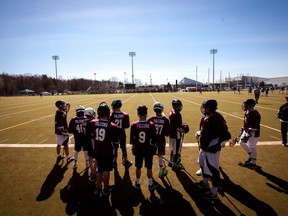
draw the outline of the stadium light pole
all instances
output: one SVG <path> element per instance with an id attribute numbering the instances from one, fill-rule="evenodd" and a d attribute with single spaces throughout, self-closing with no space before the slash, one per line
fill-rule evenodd
<path id="1" fill-rule="evenodd" d="M 133 57 L 136 56 L 136 52 L 129 52 L 129 56 L 131 56 L 132 60 L 132 84 L 134 84 L 134 72 L 133 61 Z"/>
<path id="2" fill-rule="evenodd" d="M 55 62 L 55 67 L 56 77 L 56 81 L 58 79 L 57 72 L 57 60 L 59 60 L 59 56 L 55 55 L 53 56 L 52 57 L 52 58 Z"/>
<path id="3" fill-rule="evenodd" d="M 213 57 L 213 91 L 215 89 L 214 76 L 214 71 L 215 59 L 214 55 L 215 57 L 215 53 L 216 55 L 218 50 L 216 49 L 211 49 L 210 52 L 211 55 L 212 53 Z"/>

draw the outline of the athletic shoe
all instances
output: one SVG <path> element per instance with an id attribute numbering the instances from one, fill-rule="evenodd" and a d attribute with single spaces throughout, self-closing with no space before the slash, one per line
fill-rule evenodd
<path id="1" fill-rule="evenodd" d="M 77 161 L 74 161 L 73 168 L 75 171 L 77 169 L 78 165 Z"/>
<path id="2" fill-rule="evenodd" d="M 89 181 L 95 182 L 96 180 L 96 173 L 92 172 L 89 177 Z"/>
<path id="3" fill-rule="evenodd" d="M 67 159 L 67 163 L 69 163 L 73 161 L 74 159 L 74 157 L 68 157 Z"/>
<path id="4" fill-rule="evenodd" d="M 141 189 L 141 185 L 135 181 L 134 186 L 136 189 Z"/>
<path id="5" fill-rule="evenodd" d="M 132 161 L 126 160 L 124 161 L 122 161 L 123 166 L 127 167 L 128 169 L 131 165 L 132 167 Z"/>
<path id="6" fill-rule="evenodd" d="M 95 195 L 99 196 L 102 192 L 102 188 L 100 187 L 101 188 L 96 188 L 94 192 Z"/>
<path id="7" fill-rule="evenodd" d="M 218 200 L 219 199 L 217 194 L 214 194 L 210 191 L 205 192 L 202 196 L 204 199 L 214 200 Z"/>
<path id="8" fill-rule="evenodd" d="M 288 147 L 288 145 L 286 144 L 282 144 L 283 147 Z"/>
<path id="9" fill-rule="evenodd" d="M 202 179 L 201 181 L 197 182 L 196 183 L 197 186 L 201 189 L 210 189 L 210 187 L 208 183 L 206 184 L 205 184 Z"/>
<path id="10" fill-rule="evenodd" d="M 256 169 L 257 167 L 257 165 L 252 163 L 252 162 L 248 163 L 244 163 L 244 167 L 245 167 L 252 169 Z"/>
<path id="11" fill-rule="evenodd" d="M 252 159 L 249 157 L 244 163 L 244 164 L 248 164 L 252 163 Z"/>
<path id="12" fill-rule="evenodd" d="M 150 184 L 148 187 L 149 191 L 151 191 L 158 187 L 158 183 L 157 182 L 153 182 L 151 186 Z"/>
<path id="13" fill-rule="evenodd" d="M 164 169 L 163 168 L 162 172 L 159 172 L 158 177 L 161 178 L 165 177 L 168 173 L 168 170 Z"/>
<path id="14" fill-rule="evenodd" d="M 66 157 L 62 155 L 58 155 L 56 159 L 57 162 L 59 162 Z"/>
<path id="15" fill-rule="evenodd" d="M 102 194 L 105 195 L 105 196 L 110 194 L 113 190 L 114 189 L 110 186 L 109 186 L 105 189 L 103 189 Z"/>
<path id="16" fill-rule="evenodd" d="M 196 171 L 196 175 L 198 176 L 202 176 L 202 169 L 200 167 L 200 169 Z"/>

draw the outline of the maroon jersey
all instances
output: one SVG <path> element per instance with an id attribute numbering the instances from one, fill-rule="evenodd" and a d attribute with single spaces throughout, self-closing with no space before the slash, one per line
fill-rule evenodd
<path id="1" fill-rule="evenodd" d="M 96 156 L 106 157 L 113 156 L 114 154 L 114 143 L 120 142 L 119 141 L 117 133 L 117 125 L 110 121 L 106 120 L 103 120 L 95 119 L 91 121 L 90 121 L 87 126 L 87 133 L 92 135 L 95 145 L 95 152 Z"/>
<path id="2" fill-rule="evenodd" d="M 153 122 L 146 120 L 138 120 L 140 121 L 133 122 L 131 126 L 130 133 L 130 142 L 134 147 L 135 152 L 142 152 L 145 154 L 152 154 L 152 147 L 155 143 L 156 130 Z"/>
<path id="3" fill-rule="evenodd" d="M 167 117 L 163 116 L 153 116 L 149 118 L 148 121 L 150 121 L 154 123 L 156 131 L 156 136 L 155 140 L 157 145 L 164 145 L 165 147 L 166 143 L 165 136 L 168 136 L 169 134 L 169 119 Z"/>
<path id="4" fill-rule="evenodd" d="M 179 139 L 181 138 L 181 134 L 179 133 L 177 129 L 180 128 L 182 128 L 182 116 L 180 112 L 176 112 L 174 111 L 176 110 L 172 109 L 169 114 L 169 128 L 170 138 Z"/>
<path id="5" fill-rule="evenodd" d="M 259 137 L 260 135 L 260 127 L 261 117 L 259 112 L 255 109 L 251 110 L 252 111 L 247 110 L 244 115 L 244 128 L 245 132 L 248 132 L 249 129 L 255 131 L 255 137 Z"/>
<path id="6" fill-rule="evenodd" d="M 67 112 L 63 110 L 57 110 L 55 116 L 55 134 L 62 135 L 62 132 L 67 132 L 68 127 L 67 118 Z"/>
<path id="7" fill-rule="evenodd" d="M 125 129 L 126 129 L 130 127 L 130 121 L 128 113 L 120 111 L 115 111 L 110 114 L 110 120 L 116 124 L 118 129 L 119 138 L 121 139 L 126 138 L 126 134 Z"/>
<path id="8" fill-rule="evenodd" d="M 210 115 L 204 115 L 201 120 L 200 123 L 201 136 L 200 137 L 200 146 L 202 150 L 214 153 L 221 150 L 221 141 L 222 141 L 220 137 L 223 132 L 227 127 L 226 122 L 222 115 L 220 113 L 216 112 L 214 114 Z M 218 142 L 216 143 L 211 143 L 212 140 L 216 139 L 219 138 Z"/>
<path id="9" fill-rule="evenodd" d="M 84 121 L 86 121 L 86 117 L 85 116 L 81 117 L 76 117 L 78 116 L 74 117 L 70 120 L 69 125 L 68 132 L 73 134 L 74 135 L 75 143 L 82 143 L 84 144 L 86 140 L 86 133 L 85 131 L 87 122 Z"/>

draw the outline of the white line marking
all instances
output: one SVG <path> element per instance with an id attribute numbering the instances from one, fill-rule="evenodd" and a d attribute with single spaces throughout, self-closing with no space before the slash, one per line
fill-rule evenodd
<path id="1" fill-rule="evenodd" d="M 0 148 L 3 147 L 12 148 L 16 148 L 20 147 L 25 148 L 39 148 L 46 147 L 55 148 L 56 146 L 56 144 L 0 144 Z M 261 142 L 258 142 L 257 145 L 280 145 L 283 143 L 280 141 L 265 141 Z M 196 143 L 183 143 L 183 147 L 198 147 L 198 144 Z M 130 146 L 130 144 L 127 144 L 128 149 Z M 168 148 L 168 144 L 166 144 L 166 148 Z M 74 145 L 73 143 L 69 145 Z M 226 143 L 226 147 L 227 145 L 229 143 Z"/>

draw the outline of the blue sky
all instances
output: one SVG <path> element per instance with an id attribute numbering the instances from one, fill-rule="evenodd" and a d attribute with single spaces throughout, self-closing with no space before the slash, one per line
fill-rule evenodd
<path id="1" fill-rule="evenodd" d="M 56 77 L 55 66 L 51 56 L 58 55 L 60 59 L 57 63 L 58 76 L 65 79 L 78 78 L 95 79 L 95 72 L 97 80 L 108 80 L 113 78 L 130 83 L 132 82 L 132 60 L 127 53 L 134 51 L 137 55 L 133 58 L 135 80 L 140 80 L 142 84 L 159 84 L 174 83 L 186 77 L 203 82 L 213 82 L 213 57 L 210 53 L 210 49 L 217 49 L 215 56 L 215 69 L 214 78 L 216 82 L 229 76 L 233 77 L 239 74 L 263 77 L 275 77 L 288 76 L 288 0 L 151 0 L 22 0 L 1 0 L 0 5 L 0 72 L 11 74 L 46 74 L 52 77 Z"/>

